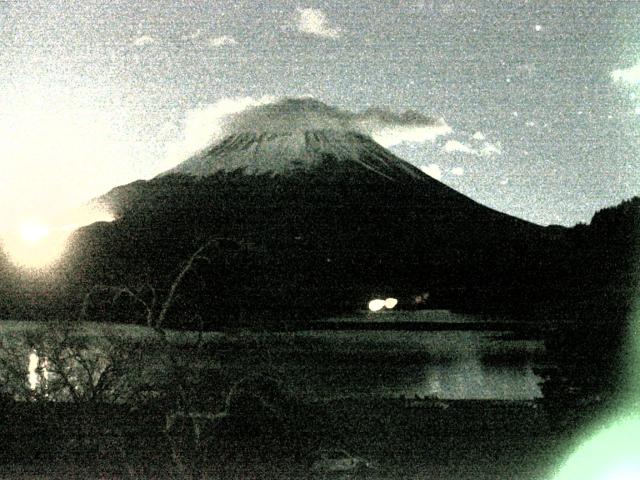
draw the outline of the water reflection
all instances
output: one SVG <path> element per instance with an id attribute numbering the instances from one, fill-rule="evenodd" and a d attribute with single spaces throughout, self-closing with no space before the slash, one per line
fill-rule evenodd
<path id="1" fill-rule="evenodd" d="M 30 389 L 34 391 L 41 385 L 46 387 L 46 383 L 49 377 L 48 361 L 46 357 L 40 358 L 40 357 L 34 348 L 29 355 L 28 366 L 28 380 Z"/>
<path id="2" fill-rule="evenodd" d="M 363 330 L 250 333 L 253 342 L 265 348 L 227 349 L 216 353 L 228 375 L 241 376 L 256 370 L 278 371 L 290 389 L 300 395 L 321 399 L 326 398 L 367 396 L 452 399 L 530 400 L 542 397 L 540 386 L 542 379 L 533 372 L 536 360 L 545 357 L 543 342 L 535 340 L 523 340 L 491 332 L 450 330 L 444 331 Z M 22 363 L 15 371 L 24 372 L 18 382 L 28 388 L 26 398 L 42 392 L 49 400 L 58 400 L 108 398 L 121 387 L 134 385 L 140 379 L 162 382 L 168 359 L 154 348 L 146 349 L 144 363 L 128 360 L 128 348 L 116 347 L 107 339 L 96 337 L 89 344 L 85 339 L 75 340 L 71 337 L 63 337 L 65 348 L 36 348 L 25 343 L 23 352 L 14 357 Z M 209 363 L 209 359 L 184 358 L 189 361 L 195 375 Z M 429 313 L 453 322 L 454 314 Z M 413 321 L 412 313 L 402 313 L 403 320 Z M 126 378 L 114 375 L 113 371 L 126 372 Z M 415 314 L 420 320 L 425 315 Z"/>
<path id="3" fill-rule="evenodd" d="M 37 388 L 39 377 L 37 371 L 39 363 L 39 358 L 35 350 L 30 353 L 29 357 L 28 368 L 28 379 L 31 390 L 35 390 Z"/>
<path id="4" fill-rule="evenodd" d="M 316 397 L 337 397 L 367 395 L 390 397 L 460 399 L 530 400 L 543 397 L 540 386 L 542 379 L 533 372 L 534 359 L 544 355 L 544 347 L 541 341 L 527 340 L 506 340 L 486 332 L 443 331 L 433 332 L 385 331 L 315 331 L 296 333 L 290 340 L 295 345 L 296 355 L 283 355 L 278 366 L 297 387 L 303 388 L 303 381 Z"/>
<path id="5" fill-rule="evenodd" d="M 414 384 L 400 389 L 399 394 L 408 397 L 433 397 L 441 399 L 490 399 L 513 400 L 528 400 L 541 398 L 542 394 L 539 383 L 541 379 L 533 373 L 531 366 L 503 366 L 497 367 L 485 365 L 477 359 L 469 358 L 461 362 L 453 362 L 445 365 L 441 364 L 426 365 L 424 369 L 424 378 Z"/>

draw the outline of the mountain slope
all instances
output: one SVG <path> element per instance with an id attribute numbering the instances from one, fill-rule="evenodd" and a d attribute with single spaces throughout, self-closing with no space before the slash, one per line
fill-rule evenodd
<path id="1" fill-rule="evenodd" d="M 208 238 L 224 239 L 227 247 L 207 253 L 212 260 L 197 274 L 208 287 L 189 285 L 181 310 L 200 304 L 198 316 L 209 310 L 224 311 L 226 318 L 239 312 L 307 317 L 336 310 L 362 308 L 373 295 L 391 295 L 410 299 L 414 293 L 432 292 L 433 306 L 478 309 L 497 309 L 516 304 L 516 296 L 536 296 L 530 284 L 539 281 L 540 265 L 554 259 L 540 253 L 548 249 L 551 235 L 543 228 L 485 207 L 421 172 L 362 134 L 319 130 L 300 132 L 233 135 L 156 178 L 116 188 L 96 201 L 109 206 L 117 221 L 85 228 L 76 234 L 68 261 L 70 272 L 82 270 L 75 278 L 79 291 L 95 284 L 166 284 L 180 264 Z M 215 285 L 215 296 L 203 293 Z"/>
<path id="2" fill-rule="evenodd" d="M 409 163 L 399 158 L 367 136 L 356 131 L 320 130 L 269 132 L 247 132 L 231 135 L 158 176 L 151 182 L 138 181 L 114 189 L 95 201 L 116 214 L 127 210 L 131 204 L 145 200 L 156 181 L 168 176 L 208 177 L 216 174 L 279 177 L 299 177 L 319 188 L 325 188 L 330 185 L 389 182 L 397 187 L 427 197 L 432 204 L 451 209 L 450 215 L 464 215 L 467 209 L 489 212 L 489 208 L 481 205 L 431 177 Z M 536 228 L 533 224 L 497 212 L 492 214 L 512 222 Z"/>

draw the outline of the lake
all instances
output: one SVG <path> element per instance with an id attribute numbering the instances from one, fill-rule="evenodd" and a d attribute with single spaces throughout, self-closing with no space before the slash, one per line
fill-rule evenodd
<path id="1" fill-rule="evenodd" d="M 453 399 L 531 400 L 541 397 L 540 378 L 532 371 L 536 361 L 544 356 L 545 350 L 542 340 L 514 338 L 505 319 L 440 311 L 365 313 L 331 319 L 317 324 L 310 330 L 290 333 L 264 334 L 270 338 L 262 338 L 263 345 L 271 345 L 268 358 L 259 358 L 264 349 L 256 349 L 253 355 L 244 352 L 242 358 L 228 357 L 222 362 L 255 365 L 266 362 L 299 394 L 324 399 L 365 396 Z M 484 325 L 491 327 L 489 332 L 482 329 Z"/>
<path id="2" fill-rule="evenodd" d="M 503 318 L 451 313 L 447 311 L 387 312 L 376 314 L 365 312 L 315 323 L 309 329 L 284 332 L 258 332 L 247 330 L 205 334 L 206 349 L 199 353 L 195 346 L 197 335 L 193 332 L 169 332 L 170 342 L 195 377 L 207 378 L 210 372 L 221 368 L 232 378 L 242 378 L 253 373 L 281 379 L 295 396 L 311 400 L 369 397 L 398 398 L 532 400 L 541 397 L 541 378 L 534 374 L 534 366 L 545 357 L 543 341 L 522 335 L 522 328 Z M 158 344 L 158 337 L 147 329 L 135 326 L 86 324 L 75 331 L 91 341 L 82 354 L 97 365 L 108 361 L 101 349 L 109 347 L 109 336 L 127 340 L 121 348 L 139 350 L 144 360 L 133 362 L 127 372 L 132 382 L 156 382 L 164 377 L 171 364 L 164 347 Z M 25 338 L 21 348 L 15 339 L 10 341 L 21 352 L 18 356 L 32 389 L 48 378 L 47 357 L 39 358 L 36 349 L 29 348 Z M 5 335 L 28 331 L 37 327 L 34 323 L 4 322 L 2 330 Z M 76 376 L 83 374 L 76 364 L 70 366 Z M 36 371 L 38 365 L 45 378 L 39 380 Z M 143 342 L 134 348 L 130 340 Z"/>

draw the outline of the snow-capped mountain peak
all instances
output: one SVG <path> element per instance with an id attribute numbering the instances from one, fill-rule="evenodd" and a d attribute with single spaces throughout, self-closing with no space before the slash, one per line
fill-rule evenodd
<path id="1" fill-rule="evenodd" d="M 338 163 L 342 167 L 353 167 L 354 172 L 364 169 L 392 180 L 408 179 L 421 180 L 428 177 L 417 168 L 402 160 L 367 136 L 357 132 L 322 129 L 316 130 L 277 132 L 244 132 L 228 136 L 218 143 L 202 151 L 163 174 L 178 173 L 196 176 L 206 176 L 222 171 L 242 171 L 246 174 L 288 174 L 297 171 L 313 170 L 327 160 Z"/>

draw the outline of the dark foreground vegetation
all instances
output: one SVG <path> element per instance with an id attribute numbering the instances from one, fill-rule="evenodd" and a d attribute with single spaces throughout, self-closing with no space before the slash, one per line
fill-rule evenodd
<path id="1" fill-rule="evenodd" d="M 407 478 L 430 479 L 549 479 L 572 441 L 572 436 L 600 413 L 593 405 L 559 411 L 557 406 L 523 402 L 512 403 L 483 401 L 411 402 L 400 400 L 345 401 L 317 404 L 297 403 L 288 406 L 284 400 L 276 409 L 267 412 L 259 405 L 246 405 L 246 409 L 231 410 L 229 416 L 217 419 L 202 417 L 170 417 L 161 405 L 146 405 L 141 408 L 119 405 L 87 405 L 21 403 L 4 406 L 1 432 L 3 440 L 0 473 L 4 478 L 202 478 L 212 479 L 347 478 L 390 479 Z"/>

